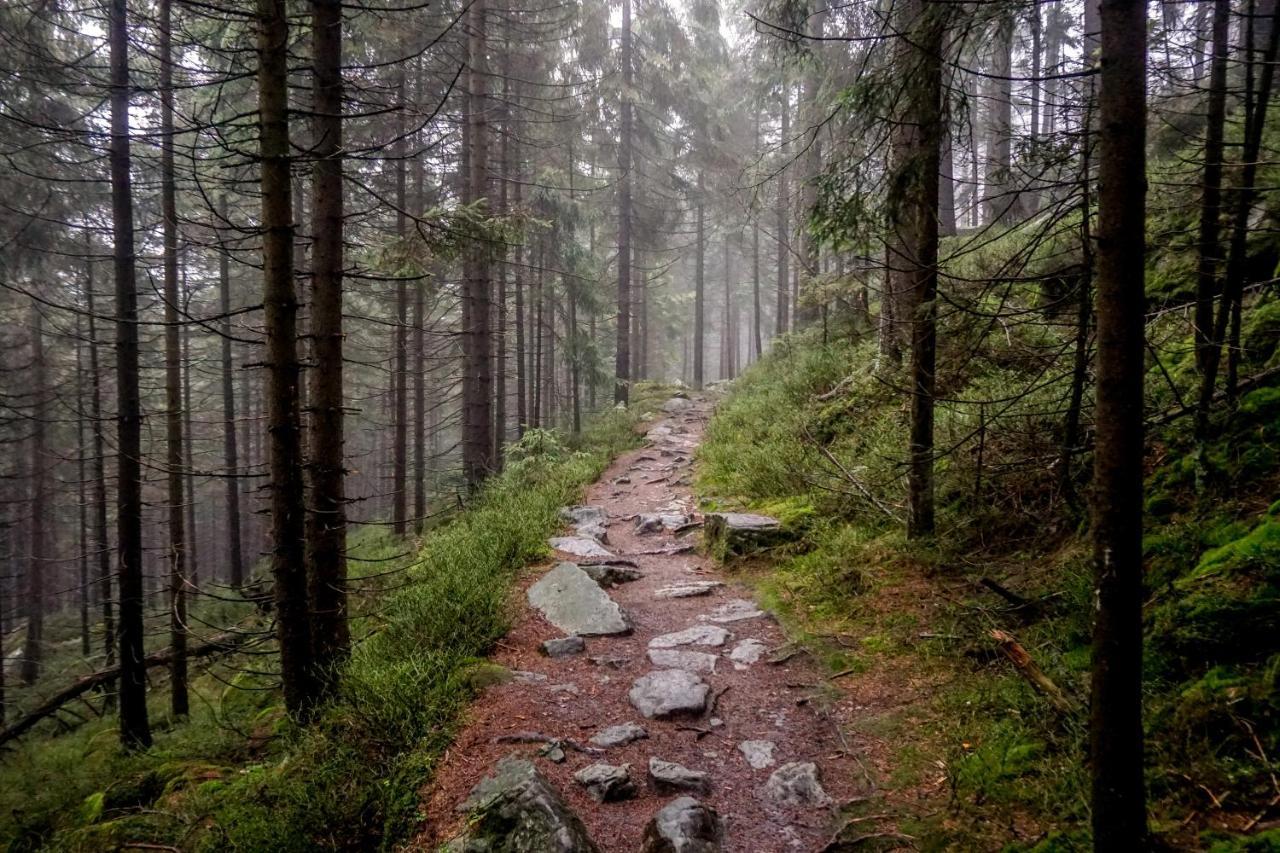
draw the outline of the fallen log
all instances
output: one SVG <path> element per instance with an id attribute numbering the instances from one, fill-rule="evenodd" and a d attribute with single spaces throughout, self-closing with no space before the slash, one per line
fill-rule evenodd
<path id="1" fill-rule="evenodd" d="M 66 704 L 94 689 L 118 679 L 120 675 L 120 666 L 115 666 L 82 676 L 70 685 L 54 694 L 37 708 L 0 732 L 0 747 L 20 737 L 42 720 L 55 714 Z M 232 631 L 216 635 L 207 642 L 188 649 L 187 654 L 188 659 L 198 659 L 224 652 L 234 651 L 256 637 L 252 634 Z M 144 666 L 148 668 L 170 664 L 173 657 L 172 649 L 166 648 L 147 655 L 144 659 Z"/>
<path id="2" fill-rule="evenodd" d="M 1011 635 L 999 629 L 992 629 L 989 634 L 998 644 L 1001 650 L 1030 684 L 1045 696 L 1056 709 L 1065 713 L 1073 713 L 1076 709 L 1075 703 L 1042 671 L 1022 645 Z"/>

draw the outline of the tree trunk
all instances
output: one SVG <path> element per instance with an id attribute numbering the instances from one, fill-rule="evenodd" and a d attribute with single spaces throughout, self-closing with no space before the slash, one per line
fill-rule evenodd
<path id="1" fill-rule="evenodd" d="M 474 491 L 493 470 L 492 348 L 491 321 L 492 303 L 491 250 L 486 240 L 472 240 L 467 248 L 462 313 L 462 344 L 464 360 L 463 385 L 462 450 L 464 473 L 467 486 Z M 468 106 L 469 146 L 467 186 L 467 200 L 473 203 L 487 198 L 488 150 L 488 102 L 486 60 L 486 0 L 476 0 L 469 10 L 468 59 Z"/>
<path id="2" fill-rule="evenodd" d="M 705 179 L 704 170 L 700 168 L 697 175 L 695 293 L 693 347 L 693 385 L 696 390 L 702 390 L 704 381 L 705 332 Z"/>
<path id="3" fill-rule="evenodd" d="M 241 474 L 238 443 L 234 386 L 229 259 L 229 252 L 224 248 L 218 252 L 219 302 L 222 319 L 220 324 L 221 350 L 221 384 L 223 411 L 223 445 L 226 493 L 227 537 L 227 556 L 230 587 L 239 591 L 244 581 L 243 535 L 241 525 Z M 220 218 L 227 221 L 227 201 L 224 193 L 219 199 Z"/>
<path id="4" fill-rule="evenodd" d="M 113 667 L 116 657 L 116 643 L 111 554 L 108 527 L 105 438 L 102 415 L 102 397 L 99 346 L 97 336 L 93 251 L 91 237 L 86 236 L 87 278 L 85 302 L 88 319 L 89 349 L 89 369 L 91 386 L 90 413 L 92 428 L 93 456 L 94 510 L 93 514 L 94 544 L 97 561 L 98 598 L 101 606 L 103 629 L 103 646 L 106 666 Z M 105 709 L 114 709 L 116 700 L 115 691 L 108 691 L 104 699 Z"/>
<path id="5" fill-rule="evenodd" d="M 30 340 L 32 375 L 32 408 L 30 428 L 30 465 L 31 493 L 29 533 L 30 541 L 25 590 L 27 625 L 20 670 L 21 681 L 27 685 L 35 684 L 41 673 L 44 653 L 44 621 L 46 602 L 44 579 L 47 557 L 48 476 L 46 470 L 49 465 L 46 450 L 46 431 L 48 427 L 48 393 L 47 370 L 43 338 L 43 318 L 38 304 L 33 299 L 30 309 Z"/>
<path id="6" fill-rule="evenodd" d="M 1197 367 L 1203 377 L 1213 346 L 1214 301 L 1218 290 L 1217 271 L 1221 260 L 1220 229 L 1227 85 L 1228 45 L 1231 9 L 1229 0 L 1214 0 L 1213 6 L 1211 58 L 1205 133 L 1203 187 L 1199 228 L 1196 303 L 1194 321 Z"/>
<path id="7" fill-rule="evenodd" d="M 987 128 L 986 209 L 986 221 L 1005 225 L 1012 224 L 1017 217 L 1016 193 L 1012 168 L 1012 57 L 1014 37 L 1014 17 L 1006 12 L 996 24 L 992 49 L 992 74 L 988 96 L 989 120 Z"/>
<path id="8" fill-rule="evenodd" d="M 151 745 L 146 696 L 146 680 L 144 659 L 141 437 L 142 420 L 139 381 L 139 354 L 132 187 L 130 172 L 130 81 L 126 0 L 111 0 L 109 12 L 111 139 L 110 157 L 115 284 L 117 404 L 117 501 L 119 596 L 120 736 L 126 750 L 143 749 Z"/>
<path id="9" fill-rule="evenodd" d="M 789 200 L 788 172 L 786 166 L 789 147 L 790 127 L 790 91 L 789 86 L 784 79 L 780 87 L 780 122 L 779 155 L 781 162 L 778 173 L 778 187 L 775 209 L 777 250 L 777 285 L 775 323 L 775 336 L 782 336 L 788 330 L 789 298 L 789 263 L 788 214 L 787 207 Z"/>
<path id="10" fill-rule="evenodd" d="M 344 386 L 343 359 L 343 282 L 344 260 L 342 15 L 341 0 L 312 0 L 313 121 L 312 130 L 315 160 L 312 171 L 312 244 L 311 317 L 314 365 L 311 377 L 311 465 L 309 512 L 307 516 L 307 554 L 310 573 L 308 591 L 311 608 L 311 641 L 314 669 L 325 692 L 331 694 L 336 686 L 336 667 L 348 654 L 350 641 L 347 612 Z"/>
<path id="11" fill-rule="evenodd" d="M 294 718 L 307 719 L 317 698 L 318 688 L 313 664 L 305 544 L 305 513 L 298 383 L 300 372 L 297 344 L 297 297 L 293 285 L 294 230 L 290 173 L 291 160 L 288 112 L 288 55 L 289 29 L 286 0 L 258 0 L 259 102 L 264 283 L 263 298 L 265 316 L 272 539 L 272 569 L 283 688 L 286 708 Z"/>
<path id="12" fill-rule="evenodd" d="M 1094 846 L 1097 851 L 1145 850 L 1146 828 L 1143 765 L 1142 691 L 1142 571 L 1144 318 L 1145 164 L 1146 10 L 1141 0 L 1106 0 L 1101 9 L 1101 72 L 1098 101 L 1100 126 L 1097 263 L 1098 358 L 1095 419 L 1097 426 L 1093 488 L 1093 525 L 1095 585 L 1090 744 Z"/>
<path id="13" fill-rule="evenodd" d="M 632 201 L 631 173 L 633 160 L 632 147 L 632 110 L 631 95 L 633 84 L 632 51 L 632 11 L 631 0 L 622 0 L 621 55 L 620 59 L 622 80 L 620 110 L 619 169 L 618 282 L 617 302 L 618 306 L 615 363 L 615 403 L 625 403 L 629 400 L 630 370 L 630 304 Z"/>
<path id="14" fill-rule="evenodd" d="M 89 565 L 90 547 L 88 526 L 87 471 L 87 443 L 84 417 L 78 414 L 76 423 L 77 500 L 78 506 L 77 529 L 78 603 L 79 607 L 80 649 L 82 657 L 88 658 L 92 650 L 90 623 L 91 594 L 93 587 L 90 580 Z M 84 361 L 84 346 L 81 315 L 77 314 L 75 319 L 76 329 L 75 356 L 76 367 L 75 404 L 77 412 L 83 412 L 86 380 Z M 0 637 L 5 635 L 0 627 Z M 0 706 L 4 702 L 0 696 Z"/>

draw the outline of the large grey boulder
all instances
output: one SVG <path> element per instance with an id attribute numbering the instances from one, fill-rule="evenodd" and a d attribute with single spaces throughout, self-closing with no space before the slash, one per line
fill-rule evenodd
<path id="1" fill-rule="evenodd" d="M 574 556 L 590 558 L 602 557 L 606 559 L 615 555 L 605 548 L 595 539 L 588 536 L 566 536 L 548 538 L 548 544 L 554 549 Z"/>
<path id="2" fill-rule="evenodd" d="M 709 653 L 677 649 L 649 649 L 647 653 L 650 661 L 656 667 L 671 669 L 684 669 L 693 672 L 710 674 L 714 672 L 718 656 Z"/>
<path id="3" fill-rule="evenodd" d="M 730 658 L 733 662 L 736 669 L 746 669 L 751 664 L 758 662 L 767 649 L 766 645 L 758 639 L 748 638 L 738 642 L 730 653 Z"/>
<path id="4" fill-rule="evenodd" d="M 795 807 L 821 807 L 830 805 L 833 801 L 822 787 L 817 766 L 811 762 L 792 762 L 781 766 L 771 775 L 763 790 L 764 797 L 776 804 Z"/>
<path id="5" fill-rule="evenodd" d="M 529 588 L 527 596 L 529 601 L 548 621 L 567 634 L 583 636 L 594 636 L 629 633 L 631 627 L 625 613 L 594 580 L 575 564 L 562 562 Z"/>
<path id="6" fill-rule="evenodd" d="M 636 795 L 636 787 L 629 774 L 629 765 L 618 766 L 600 763 L 587 766 L 574 773 L 574 779 L 586 788 L 588 794 L 599 803 L 618 801 L 631 798 Z"/>
<path id="7" fill-rule="evenodd" d="M 705 516 L 704 537 L 713 554 L 723 557 L 743 555 L 779 544 L 791 538 L 791 533 L 783 528 L 779 520 L 767 516 L 743 513 L 710 513 Z"/>
<path id="8" fill-rule="evenodd" d="M 601 543 L 607 542 L 607 524 L 608 516 L 606 510 L 602 507 L 586 505 L 565 507 L 560 510 L 561 517 L 572 525 L 577 535 L 594 539 Z"/>
<path id="9" fill-rule="evenodd" d="M 722 849 L 723 833 L 719 817 L 714 810 L 691 797 L 684 796 L 674 800 L 658 812 L 646 826 L 639 853 L 719 853 Z"/>
<path id="10" fill-rule="evenodd" d="M 651 639 L 648 644 L 649 649 L 660 648 L 672 648 L 684 645 L 721 646 L 732 636 L 728 630 L 718 625 L 697 625 L 681 631 L 658 636 Z"/>
<path id="11" fill-rule="evenodd" d="M 704 793 L 709 793 L 710 784 L 707 772 L 690 769 L 674 762 L 666 761 L 656 757 L 650 757 L 648 768 L 651 781 L 658 790 L 698 791 Z"/>
<path id="12" fill-rule="evenodd" d="M 497 764 L 493 774 L 477 784 L 465 801 L 458 806 L 458 811 L 471 814 L 465 834 L 449 842 L 445 849 L 458 853 L 596 853 L 600 850 L 593 842 L 579 817 L 571 810 L 551 784 L 541 775 L 530 761 L 509 756 Z"/>
<path id="13" fill-rule="evenodd" d="M 700 714 L 705 710 L 710 688 L 698 675 L 680 668 L 654 671 L 638 679 L 633 685 L 628 695 L 629 701 L 646 718 L 663 718 L 686 714 Z"/>

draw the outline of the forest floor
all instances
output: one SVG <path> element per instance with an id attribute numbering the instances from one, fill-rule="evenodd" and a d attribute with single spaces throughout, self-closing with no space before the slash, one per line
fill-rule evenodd
<path id="1" fill-rule="evenodd" d="M 635 518 L 640 513 L 687 513 L 699 519 L 690 490 L 692 459 L 709 415 L 711 401 L 699 397 L 687 411 L 669 416 L 650 430 L 646 447 L 623 454 L 587 492 L 585 503 L 607 511 L 607 547 L 619 558 L 634 562 L 644 577 L 608 590 L 632 622 L 630 634 L 587 638 L 585 654 L 550 659 L 539 652 L 542 642 L 562 635 L 526 602 L 525 592 L 550 566 L 535 566 L 519 585 L 519 614 L 492 661 L 518 674 L 516 679 L 490 686 L 471 707 L 464 725 L 423 794 L 424 829 L 410 847 L 430 851 L 463 829 L 464 818 L 455 808 L 501 759 L 515 752 L 530 757 L 582 819 L 597 845 L 604 851 L 636 851 L 649 818 L 677 794 L 657 791 L 646 773 L 651 756 L 709 774 L 710 792 L 701 798 L 723 818 L 726 851 L 816 851 L 824 848 L 839 832 L 873 836 L 893 847 L 908 840 L 876 815 L 863 813 L 888 762 L 887 745 L 872 736 L 848 735 L 852 716 L 903 704 L 924 687 L 906 672 L 877 685 L 861 682 L 854 692 L 841 691 L 820 665 L 791 643 L 769 614 L 720 623 L 732 634 L 722 646 L 682 645 L 681 650 L 714 654 L 714 671 L 701 675 L 711 686 L 709 707 L 701 716 L 646 721 L 627 699 L 634 682 L 655 669 L 646 653 L 651 639 L 695 626 L 715 625 L 715 610 L 731 601 L 753 598 L 749 589 L 722 574 L 722 568 L 696 550 L 699 530 L 637 533 Z M 815 763 L 831 805 L 823 807 L 783 807 L 761 794 L 772 772 L 791 762 Z M 509 739 L 531 734 L 582 744 L 603 728 L 629 722 L 641 723 L 649 736 L 595 755 L 568 749 L 560 763 L 539 756 L 539 744 L 513 746 Z M 630 765 L 637 795 L 621 802 L 596 803 L 572 775 L 595 761 Z M 696 581 L 722 582 L 707 595 L 672 599 L 656 595 L 661 588 Z M 774 744 L 767 766 L 753 767 L 738 746 L 749 740 Z M 729 655 L 751 639 L 765 646 L 756 663 L 735 662 Z M 926 791 L 897 791 L 898 796 L 929 798 Z"/>

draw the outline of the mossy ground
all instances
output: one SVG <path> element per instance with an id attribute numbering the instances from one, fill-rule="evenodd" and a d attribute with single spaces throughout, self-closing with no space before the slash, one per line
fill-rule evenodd
<path id="1" fill-rule="evenodd" d="M 112 717 L 75 724 L 66 733 L 45 725 L 0 758 L 0 845 L 13 850 L 45 849 L 95 851 L 134 844 L 167 845 L 186 850 L 292 851 L 389 849 L 416 825 L 419 791 L 448 743 L 462 709 L 474 694 L 476 666 L 507 625 L 510 584 L 522 566 L 547 554 L 545 538 L 558 523 L 557 508 L 573 501 L 617 453 L 636 444 L 639 418 L 663 397 L 659 388 L 640 385 L 630 411 L 610 410 L 595 418 L 577 440 L 537 430 L 511 449 L 506 469 L 463 511 L 424 534 L 418 546 L 378 527 L 361 529 L 349 544 L 356 590 L 353 632 L 359 639 L 343 672 L 341 693 L 314 724 L 299 730 L 283 714 L 270 643 L 202 670 L 193 682 L 190 719 L 169 720 L 163 676 L 156 672 L 150 701 L 156 742 L 146 753 L 130 754 L 119 749 Z M 204 612 L 210 624 L 254 624 L 250 606 L 239 604 L 226 613 Z"/>
<path id="2" fill-rule="evenodd" d="M 1049 465 L 1060 411 L 1042 387 L 987 418 L 979 454 L 972 406 L 943 404 L 938 412 L 937 443 L 948 451 L 938 465 L 939 533 L 930 543 L 909 543 L 901 533 L 906 409 L 892 369 L 870 370 L 877 358 L 873 341 L 823 343 L 804 335 L 787 339 L 736 382 L 708 429 L 697 487 L 705 503 L 777 514 L 797 531 L 796 543 L 737 565 L 800 641 L 830 669 L 856 709 L 847 722 L 851 740 L 865 748 L 877 795 L 855 811 L 863 816 L 884 814 L 923 850 L 1086 850 L 1090 847 L 1085 713 L 1059 713 L 1004 660 L 989 633 L 994 627 L 1010 631 L 1081 710 L 1088 699 L 1091 575 L 1086 519 L 1057 493 L 1057 475 Z M 1153 433 L 1148 483 L 1147 724 L 1152 826 L 1164 841 L 1178 849 L 1273 850 L 1276 832 L 1256 833 L 1259 815 L 1274 821 L 1280 746 L 1280 517 L 1274 504 L 1280 479 L 1280 389 L 1266 386 L 1247 393 L 1219 438 L 1198 453 L 1184 417 Z M 958 360 L 954 351 L 942 353 L 952 399 L 991 399 L 1029 384 L 1014 351 L 1035 344 L 1014 337 Z M 978 583 L 990 578 L 1033 604 L 1017 608 Z M 1180 363 L 1182 382 L 1195 381 Z"/>

